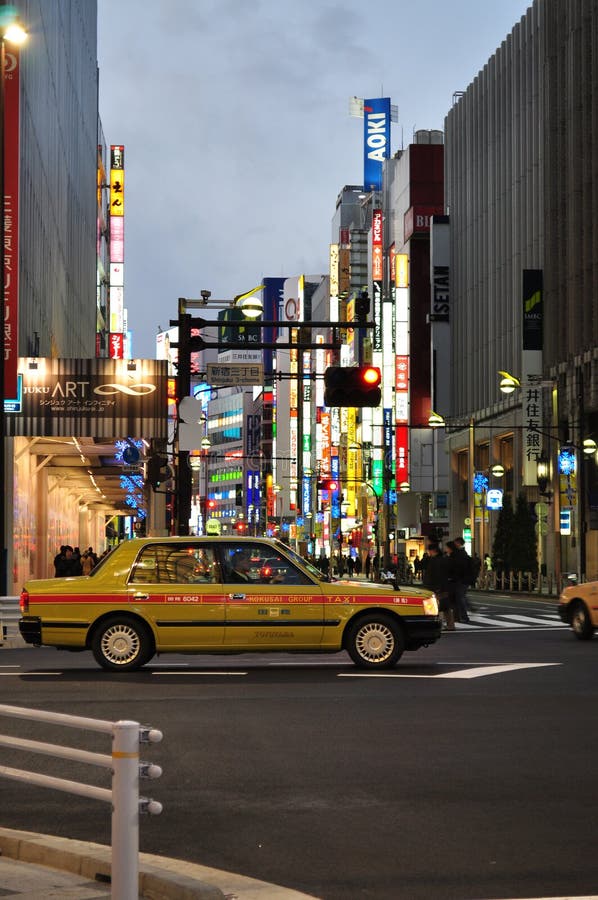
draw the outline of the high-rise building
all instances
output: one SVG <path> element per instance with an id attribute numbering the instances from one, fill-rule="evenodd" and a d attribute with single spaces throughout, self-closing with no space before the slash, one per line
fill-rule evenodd
<path id="1" fill-rule="evenodd" d="M 485 482 L 472 480 L 499 462 L 505 470 L 504 489 L 515 498 L 522 490 L 538 515 L 540 557 L 548 572 L 576 571 L 581 578 L 598 576 L 598 481 L 595 460 L 582 454 L 584 441 L 598 435 L 598 126 L 595 111 L 598 104 L 598 63 L 594 46 L 598 27 L 598 5 L 592 0 L 536 0 L 467 89 L 457 95 L 446 119 L 446 199 L 450 220 L 451 407 L 437 411 L 466 428 L 448 439 L 453 459 L 452 528 L 457 533 L 468 518 L 475 550 L 490 553 L 495 518 L 484 506 Z M 549 492 L 541 498 L 535 466 L 546 458 L 550 465 Z M 558 471 L 563 446 L 572 448 L 576 471 Z M 515 390 L 506 397 L 498 391 L 502 373 L 514 377 Z M 570 526 L 560 531 L 563 511 Z"/>

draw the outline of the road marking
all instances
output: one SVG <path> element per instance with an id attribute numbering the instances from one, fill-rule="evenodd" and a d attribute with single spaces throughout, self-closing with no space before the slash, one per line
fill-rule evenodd
<path id="1" fill-rule="evenodd" d="M 504 626 L 501 619 L 493 618 L 484 616 L 477 613 L 470 613 L 470 619 L 475 622 L 479 622 L 481 624 L 492 625 L 496 627 L 503 627 L 524 628 L 524 624 L 520 624 L 505 622 Z M 468 623 L 459 623 L 458 624 L 464 625 Z M 476 627 L 475 625 L 468 627 Z"/>
<path id="2" fill-rule="evenodd" d="M 544 618 L 538 618 L 530 616 L 524 616 L 517 614 L 501 614 L 501 618 L 515 619 L 516 621 L 538 623 L 550 627 L 562 627 L 563 625 L 562 621 L 556 616 L 552 617 L 552 616 Z"/>
<path id="3" fill-rule="evenodd" d="M 190 670 L 180 671 L 169 671 L 164 670 L 160 671 L 152 671 L 152 675 L 195 675 L 210 676 L 214 675 L 223 676 L 245 676 L 249 673 L 245 671 L 221 671 L 217 670 L 197 671 Z"/>
<path id="4" fill-rule="evenodd" d="M 21 677 L 26 676 L 52 676 L 65 674 L 61 671 L 17 671 L 15 672 L 1 672 L 0 677 L 12 677 L 17 676 Z"/>
<path id="5" fill-rule="evenodd" d="M 563 665 L 560 663 L 524 663 L 520 664 L 484 665 L 478 667 L 437 674 L 410 674 L 406 672 L 387 673 L 377 672 L 338 673 L 337 677 L 368 678 L 374 677 L 389 678 L 453 679 L 471 679 L 518 670 Z"/>

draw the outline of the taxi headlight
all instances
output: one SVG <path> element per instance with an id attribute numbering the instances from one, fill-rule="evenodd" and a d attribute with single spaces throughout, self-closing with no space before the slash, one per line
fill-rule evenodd
<path id="1" fill-rule="evenodd" d="M 424 598 L 423 603 L 424 614 L 427 615 L 434 616 L 438 615 L 438 602 L 435 594 L 432 594 L 430 597 Z"/>

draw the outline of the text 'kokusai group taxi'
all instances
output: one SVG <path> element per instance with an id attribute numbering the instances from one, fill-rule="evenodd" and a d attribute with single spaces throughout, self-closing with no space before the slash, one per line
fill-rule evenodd
<path id="1" fill-rule="evenodd" d="M 25 642 L 75 651 L 89 649 L 103 668 L 122 671 L 140 668 L 157 653 L 227 653 L 255 651 L 337 651 L 345 648 L 357 665 L 373 668 L 393 667 L 405 650 L 414 650 L 437 641 L 442 630 L 435 596 L 426 590 L 409 587 L 397 589 L 367 582 L 330 581 L 281 542 L 266 539 L 181 537 L 136 539 L 119 545 L 87 576 L 27 581 L 22 592 L 20 630 Z"/>

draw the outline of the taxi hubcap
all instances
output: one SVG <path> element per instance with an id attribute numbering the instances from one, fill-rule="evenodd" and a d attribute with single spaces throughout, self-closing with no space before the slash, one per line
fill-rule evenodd
<path id="1" fill-rule="evenodd" d="M 106 630 L 102 638 L 101 645 L 103 655 L 112 662 L 121 663 L 129 661 L 138 654 L 140 646 L 139 636 L 130 626 L 120 625 L 115 625 Z"/>
<path id="2" fill-rule="evenodd" d="M 392 633 L 389 628 L 379 623 L 372 623 L 363 627 L 359 632 L 357 636 L 357 646 L 360 654 L 363 658 L 380 661 L 387 659 L 391 654 L 394 648 L 394 641 Z"/>

